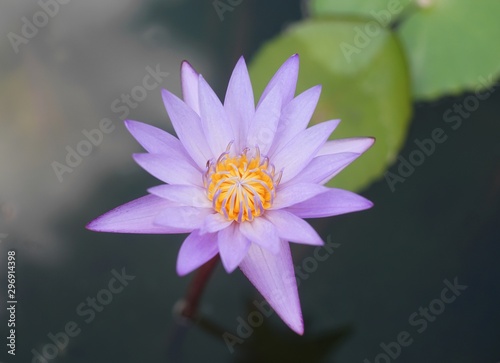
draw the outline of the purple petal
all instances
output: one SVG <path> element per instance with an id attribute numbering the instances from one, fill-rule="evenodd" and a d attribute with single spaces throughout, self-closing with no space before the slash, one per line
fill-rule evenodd
<path id="1" fill-rule="evenodd" d="M 179 207 L 175 207 L 165 208 L 157 217 L 154 221 L 154 223 L 164 226 L 181 228 L 188 231 L 192 231 L 196 229 L 200 229 L 206 217 L 214 211 L 210 208 L 202 208 L 181 206 Z"/>
<path id="2" fill-rule="evenodd" d="M 180 248 L 177 260 L 177 273 L 181 276 L 188 274 L 210 260 L 218 253 L 217 234 L 213 234 L 209 233 L 201 235 L 200 236 L 199 231 L 195 230 L 184 241 Z"/>
<path id="3" fill-rule="evenodd" d="M 323 184 L 331 179 L 362 154 L 345 152 L 341 153 L 328 155 L 324 155 L 316 157 L 295 177 L 287 183 L 282 186 L 294 183 L 314 183 Z"/>
<path id="4" fill-rule="evenodd" d="M 338 153 L 349 152 L 361 154 L 363 153 L 373 145 L 376 139 L 369 137 L 365 138 L 350 138 L 340 139 L 328 141 L 322 146 L 318 152 L 318 156 L 322 155 Z"/>
<path id="5" fill-rule="evenodd" d="M 340 189 L 331 188 L 326 192 L 318 195 L 310 199 L 287 208 L 286 210 L 302 218 L 318 218 L 338 215 L 358 211 L 367 209 L 373 206 L 372 202 L 352 192 Z"/>
<path id="6" fill-rule="evenodd" d="M 255 114 L 255 105 L 252 87 L 245 60 L 241 57 L 235 67 L 229 82 L 224 103 L 224 108 L 231 124 L 235 138 L 235 146 L 236 150 L 241 150 L 247 145 L 241 145 L 246 139 L 246 133 L 249 125 Z"/>
<path id="7" fill-rule="evenodd" d="M 315 125 L 298 134 L 283 147 L 272 156 L 270 156 L 272 162 L 278 171 L 283 170 L 283 174 L 281 182 L 285 183 L 290 180 L 303 170 L 312 159 L 331 134 L 340 121 L 338 120 L 332 120 Z"/>
<path id="8" fill-rule="evenodd" d="M 313 114 L 320 96 L 321 90 L 321 86 L 318 85 L 307 90 L 299 95 L 291 101 L 284 107 L 273 144 L 270 150 L 269 154 L 274 154 L 274 152 L 280 149 L 294 137 L 305 130 Z"/>
<path id="9" fill-rule="evenodd" d="M 230 226 L 233 222 L 234 221 L 230 221 L 226 220 L 224 216 L 223 216 L 219 213 L 212 213 L 214 214 L 210 214 L 205 218 L 203 226 L 201 228 L 200 232 L 202 233 L 211 232 L 211 233 L 220 231 Z"/>
<path id="10" fill-rule="evenodd" d="M 207 197 L 204 189 L 196 186 L 186 185 L 161 185 L 148 189 L 149 194 L 150 193 L 177 203 L 182 206 L 189 206 L 205 208 L 210 208 L 212 204 Z"/>
<path id="11" fill-rule="evenodd" d="M 192 165 L 171 156 L 172 155 L 154 154 L 133 154 L 133 157 L 136 162 L 149 173 L 159 179 L 167 183 L 171 184 L 190 185 L 203 186 L 202 176 L 201 172 Z"/>
<path id="12" fill-rule="evenodd" d="M 120 206 L 108 212 L 89 223 L 86 228 L 93 231 L 102 232 L 128 233 L 149 234 L 159 234 L 184 233 L 190 231 L 183 228 L 159 226 L 153 223 L 154 219 L 165 209 L 177 205 L 167 200 L 151 195 L 147 195 Z"/>
<path id="13" fill-rule="evenodd" d="M 250 246 L 250 241 L 241 234 L 238 227 L 234 224 L 224 229 L 218 233 L 218 243 L 219 251 L 222 263 L 226 271 L 229 273 L 233 272 L 238 266 L 246 255 L 247 251 Z"/>
<path id="14" fill-rule="evenodd" d="M 268 93 L 256 110 L 255 115 L 249 126 L 246 141 L 246 145 L 250 147 L 257 145 L 259 145 L 260 150 L 263 154 L 267 154 L 271 146 L 276 133 L 281 114 L 282 102 L 282 94 L 280 88 L 275 87 Z"/>
<path id="15" fill-rule="evenodd" d="M 302 336 L 304 330 L 302 316 L 294 271 L 294 268 L 288 243 L 284 241 L 280 241 L 280 246 L 278 254 L 274 254 L 254 243 L 251 244 L 246 256 L 240 265 L 242 271 L 267 301 L 276 312 L 291 329 Z"/>
<path id="16" fill-rule="evenodd" d="M 185 103 L 167 90 L 163 90 L 162 93 L 166 109 L 179 139 L 182 143 L 186 150 L 195 162 L 200 168 L 205 169 L 207 161 L 213 158 L 213 155 L 207 143 L 205 136 L 202 131 L 200 118 L 198 114 Z"/>
<path id="17" fill-rule="evenodd" d="M 179 140 L 172 135 L 156 127 L 139 122 L 130 120 L 126 120 L 125 123 L 126 127 L 133 136 L 149 153 L 162 154 L 168 154 L 175 158 L 181 159 L 185 162 L 195 165 L 193 161 Z"/>
<path id="18" fill-rule="evenodd" d="M 265 216 L 265 218 L 269 220 L 275 227 L 280 238 L 285 240 L 304 244 L 320 246 L 324 244 L 323 240 L 321 238 L 317 233 L 307 222 L 291 213 L 283 210 L 267 210 Z"/>
<path id="19" fill-rule="evenodd" d="M 232 127 L 225 112 L 224 108 L 217 96 L 201 75 L 199 77 L 199 97 L 201 121 L 201 126 L 206 139 L 213 154 L 217 157 L 225 151 L 229 143 L 235 140 Z"/>
<path id="20" fill-rule="evenodd" d="M 280 185 L 277 190 L 276 197 L 270 209 L 275 210 L 287 207 L 304 201 L 314 197 L 319 194 L 323 193 L 330 189 L 319 184 L 309 183 L 301 183 L 293 184 L 291 183 L 287 185 Z"/>
<path id="21" fill-rule="evenodd" d="M 283 105 L 287 104 L 289 102 L 293 99 L 297 82 L 298 75 L 299 69 L 299 58 L 298 54 L 294 54 L 288 59 L 284 63 L 278 70 L 272 78 L 264 90 L 260 99 L 257 108 L 267 96 L 268 93 L 275 87 L 279 88 L 282 95 Z"/>
<path id="22" fill-rule="evenodd" d="M 248 239 L 253 242 L 267 249 L 273 253 L 277 253 L 279 251 L 280 241 L 278 234 L 273 224 L 263 218 L 258 217 L 251 222 L 247 221 L 239 224 L 239 229 L 242 234 Z"/>
<path id="23" fill-rule="evenodd" d="M 198 99 L 198 73 L 194 69 L 187 61 L 183 61 L 181 67 L 181 82 L 183 97 L 184 102 L 189 106 L 199 115 L 200 113 Z"/>

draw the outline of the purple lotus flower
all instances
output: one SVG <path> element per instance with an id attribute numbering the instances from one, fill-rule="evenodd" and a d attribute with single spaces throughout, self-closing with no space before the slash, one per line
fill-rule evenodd
<path id="1" fill-rule="evenodd" d="M 307 128 L 319 98 L 321 87 L 316 86 L 294 97 L 299 65 L 299 55 L 294 55 L 285 62 L 272 78 L 255 107 L 252 88 L 244 58 L 240 58 L 231 76 L 224 102 L 220 101 L 206 81 L 186 61 L 181 65 L 183 101 L 168 91 L 163 89 L 164 103 L 178 138 L 157 128 L 134 121 L 126 121 L 126 127 L 148 153 L 134 155 L 135 162 L 166 184 L 148 189 L 149 194 L 119 207 L 92 221 L 86 228 L 94 231 L 107 232 L 157 234 L 190 233 L 181 246 L 177 261 L 178 275 L 186 275 L 219 254 L 225 270 L 230 273 L 238 266 L 289 327 L 299 334 L 303 333 L 303 323 L 289 242 L 318 246 L 323 244 L 322 239 L 303 218 L 327 217 L 371 208 L 372 202 L 349 191 L 327 187 L 323 185 L 369 148 L 375 141 L 371 138 L 355 138 L 327 141 L 340 120 L 327 121 Z"/>

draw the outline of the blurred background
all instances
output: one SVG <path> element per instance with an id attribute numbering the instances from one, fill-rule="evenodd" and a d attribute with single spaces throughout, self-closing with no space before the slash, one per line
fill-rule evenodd
<path id="1" fill-rule="evenodd" d="M 490 0 L 467 3 L 456 1 L 370 1 L 127 0 L 25 0 L 0 3 L 0 329 L 3 338 L 0 362 L 198 362 L 202 361 L 229 362 L 499 362 L 500 236 L 500 94 L 497 90 L 500 65 L 498 2 Z M 162 87 L 180 95 L 180 63 L 186 59 L 204 76 L 222 99 L 236 59 L 244 54 L 258 95 L 279 65 L 295 52 L 302 56 L 298 92 L 321 82 L 324 91 L 312 123 L 337 118 L 344 120 L 333 137 L 376 136 L 377 144 L 330 184 L 358 192 L 376 203 L 371 211 L 310 221 L 332 248 L 323 262 L 307 246 L 293 246 L 306 332 L 302 338 L 295 335 L 274 315 L 259 322 L 248 320 L 261 298 L 239 270 L 229 276 L 219 267 L 208 285 L 200 307 L 200 320 L 194 324 L 175 317 L 175 305 L 184 295 L 192 275 L 180 279 L 175 272 L 176 256 L 184 235 L 123 235 L 86 232 L 84 225 L 102 213 L 142 195 L 159 182 L 136 165 L 130 155 L 141 150 L 122 124 L 127 117 L 173 131 L 160 96 Z M 16 356 L 8 354 L 7 267 L 8 250 L 16 252 Z M 110 293 L 110 280 L 124 271 L 135 278 L 125 281 L 120 292 Z"/>

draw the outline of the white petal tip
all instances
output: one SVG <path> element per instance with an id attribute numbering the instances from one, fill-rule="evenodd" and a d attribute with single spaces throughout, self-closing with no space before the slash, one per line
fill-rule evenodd
<path id="1" fill-rule="evenodd" d="M 134 161 L 139 162 L 137 161 L 142 159 L 141 158 L 145 157 L 143 156 L 149 153 L 147 153 L 134 153 L 133 152 L 132 157 L 134 160 Z"/>
<path id="2" fill-rule="evenodd" d="M 115 228 L 113 228 L 112 223 L 110 223 L 108 216 L 108 212 L 93 220 L 86 225 L 85 228 L 90 231 L 97 232 L 105 232 L 120 233 L 120 231 L 115 231 Z M 122 233 L 126 233 L 128 232 L 124 232 Z"/>
<path id="3" fill-rule="evenodd" d="M 285 61 L 284 65 L 287 64 L 287 66 L 291 66 L 295 68 L 296 67 L 298 68 L 300 60 L 299 54 L 297 53 L 295 54 L 294 54 Z"/>
<path id="4" fill-rule="evenodd" d="M 290 327 L 296 334 L 297 332 L 297 334 L 302 336 L 304 333 L 304 327 L 302 323 L 300 326 L 296 327 Z"/>
<path id="5" fill-rule="evenodd" d="M 185 72 L 189 72 L 193 74 L 198 75 L 198 73 L 192 65 L 187 60 L 183 60 L 181 63 L 181 74 Z"/>
<path id="6" fill-rule="evenodd" d="M 286 325 L 293 331 L 299 335 L 303 335 L 304 333 L 304 325 L 302 316 L 299 312 L 300 316 L 295 316 L 289 320 L 282 317 L 283 320 Z"/>
<path id="7" fill-rule="evenodd" d="M 141 125 L 148 127 L 150 125 L 146 125 L 138 121 L 128 119 L 123 121 L 126 128 L 133 137 L 134 135 L 134 131 L 137 131 L 135 130 L 140 129 Z"/>
<path id="8" fill-rule="evenodd" d="M 246 62 L 244 57 L 243 55 L 239 57 L 237 64 L 241 63 L 242 62 L 246 64 Z"/>
<path id="9" fill-rule="evenodd" d="M 161 92 L 162 96 L 164 100 L 168 99 L 172 96 L 171 92 L 170 92 L 166 89 L 162 89 Z"/>
<path id="10" fill-rule="evenodd" d="M 188 67 L 192 68 L 192 67 L 189 62 L 190 61 L 184 60 L 181 63 L 181 68 Z"/>
<path id="11" fill-rule="evenodd" d="M 225 271 L 229 274 L 230 274 L 235 271 L 235 269 L 239 266 L 235 265 L 237 266 L 230 266 L 225 264 L 223 259 L 221 259 L 222 263 L 223 266 Z"/>
<path id="12" fill-rule="evenodd" d="M 335 119 L 331 120 L 332 122 L 335 126 L 336 127 L 340 124 L 341 120 L 342 119 Z"/>
<path id="13" fill-rule="evenodd" d="M 89 222 L 85 227 L 87 230 L 92 231 L 99 231 L 96 225 L 97 225 L 96 220 L 92 220 L 94 221 Z"/>
<path id="14" fill-rule="evenodd" d="M 369 209 L 373 207 L 374 205 L 374 203 L 368 200 L 367 199 L 366 208 L 364 209 Z"/>
<path id="15" fill-rule="evenodd" d="M 176 273 L 181 277 L 185 276 L 194 270 L 191 269 L 187 269 L 182 267 L 177 266 L 176 269 Z"/>

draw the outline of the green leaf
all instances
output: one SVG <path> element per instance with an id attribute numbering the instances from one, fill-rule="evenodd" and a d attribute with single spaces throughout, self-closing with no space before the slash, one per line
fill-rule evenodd
<path id="1" fill-rule="evenodd" d="M 316 16 L 356 17 L 360 17 L 376 21 L 384 26 L 394 22 L 402 15 L 405 8 L 412 0 L 325 0 L 311 0 L 309 3 L 309 8 L 311 15 Z"/>
<path id="2" fill-rule="evenodd" d="M 464 91 L 487 87 L 488 83 L 481 80 L 490 78 L 490 86 L 500 74 L 500 43 L 498 37 L 500 33 L 500 1 L 496 0 L 459 1 L 445 0 L 427 0 L 428 6 L 418 10 L 404 22 L 398 32 L 408 56 L 411 70 L 413 95 L 417 100 L 430 100 L 435 99 L 445 94 L 457 94 Z"/>
<path id="3" fill-rule="evenodd" d="M 342 122 L 332 136 L 336 139 L 348 137 L 373 136 L 378 140 L 371 149 L 331 181 L 328 185 L 353 190 L 359 190 L 381 176 L 395 158 L 406 136 L 411 109 L 409 79 L 405 61 L 400 45 L 392 32 L 381 28 L 378 36 L 369 39 L 363 48 L 355 48 L 358 52 L 347 56 L 344 48 L 348 45 L 354 47 L 354 39 L 357 27 L 364 26 L 364 22 L 317 20 L 310 20 L 292 26 L 283 34 L 265 45 L 251 62 L 250 71 L 256 96 L 261 94 L 265 86 L 278 67 L 292 54 L 299 53 L 301 58 L 300 72 L 297 89 L 301 92 L 317 84 L 322 84 L 322 94 L 312 122 L 316 123 L 331 119 L 341 118 Z"/>

